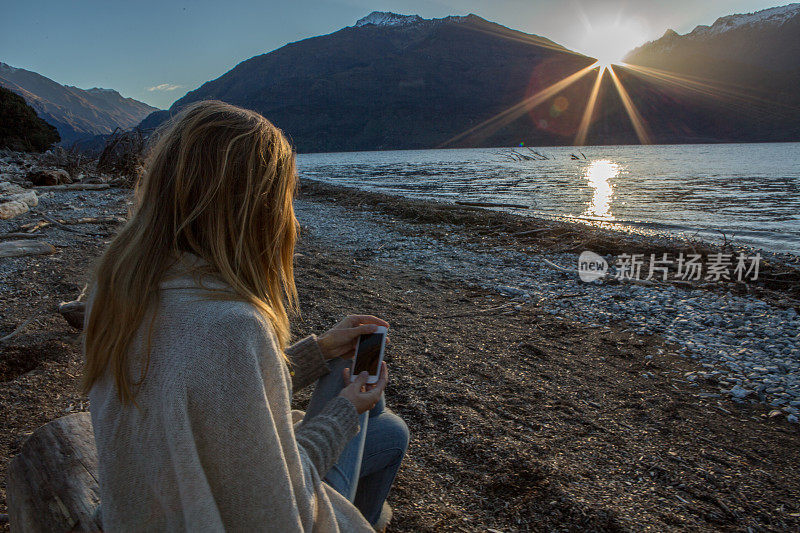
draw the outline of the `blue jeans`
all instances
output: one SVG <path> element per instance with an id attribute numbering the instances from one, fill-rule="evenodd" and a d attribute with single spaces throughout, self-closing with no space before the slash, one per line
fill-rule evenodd
<path id="1" fill-rule="evenodd" d="M 373 526 L 380 516 L 383 503 L 387 497 L 407 448 L 409 440 L 409 432 L 405 422 L 385 405 L 385 399 L 382 393 L 381 398 L 374 408 L 361 414 L 359 419 L 360 431 L 345 447 L 335 465 L 323 477 L 325 481 L 355 505 Z M 304 417 L 309 418 L 319 413 L 328 401 L 336 397 L 345 385 L 342 376 L 343 368 L 352 366 L 352 359 L 333 358 L 327 362 L 330 373 L 318 379 Z"/>

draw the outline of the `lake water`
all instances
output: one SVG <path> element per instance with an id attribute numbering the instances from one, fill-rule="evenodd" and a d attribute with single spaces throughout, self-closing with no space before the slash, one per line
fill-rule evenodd
<path id="1" fill-rule="evenodd" d="M 509 208 L 509 212 L 614 225 L 640 231 L 671 232 L 708 239 L 721 239 L 721 231 L 731 240 L 772 251 L 800 254 L 800 143 L 680 145 L 462 149 L 305 154 L 297 157 L 301 175 L 313 179 L 392 194 L 453 202 L 457 200 L 519 204 L 530 207 L 526 210 Z M 548 158 L 539 160 L 534 151 Z"/>

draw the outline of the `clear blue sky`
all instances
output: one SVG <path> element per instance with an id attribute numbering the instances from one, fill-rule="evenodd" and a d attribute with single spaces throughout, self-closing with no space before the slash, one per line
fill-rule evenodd
<path id="1" fill-rule="evenodd" d="M 219 76 L 243 60 L 307 37 L 329 33 L 349 25 L 374 10 L 420 15 L 429 18 L 472 13 L 521 31 L 542 35 L 568 47 L 592 54 L 586 39 L 588 24 L 596 29 L 621 24 L 627 32 L 608 31 L 609 36 L 624 34 L 632 47 L 662 35 L 668 27 L 684 34 L 700 24 L 711 24 L 717 17 L 735 13 L 745 13 L 779 5 L 775 0 L 494 0 L 374 1 L 358 0 L 282 1 L 202 1 L 142 0 L 137 2 L 73 0 L 41 0 L 37 2 L 17 1 L 4 7 L 0 25 L 0 61 L 40 73 L 61 83 L 86 88 L 96 87 L 115 88 L 124 95 L 164 108 L 204 82 Z"/>

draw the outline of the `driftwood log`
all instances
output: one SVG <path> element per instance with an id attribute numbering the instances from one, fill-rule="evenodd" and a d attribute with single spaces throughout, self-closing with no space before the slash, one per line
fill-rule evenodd
<path id="1" fill-rule="evenodd" d="M 474 207 L 501 207 L 523 209 L 529 209 L 529 206 L 520 204 L 506 203 L 483 202 L 473 201 L 454 201 L 458 205 Z"/>
<path id="2" fill-rule="evenodd" d="M 10 463 L 7 484 L 7 494 L 9 521 L 11 532 L 69 532 L 101 531 L 99 486 L 97 477 L 98 459 L 89 412 L 80 412 L 57 419 L 37 429 L 24 443 L 20 452 Z"/>
<path id="3" fill-rule="evenodd" d="M 8 241 L 0 243 L 0 258 L 14 257 L 32 255 L 51 254 L 56 251 L 55 247 L 50 244 L 42 241 L 16 240 L 14 241 Z"/>

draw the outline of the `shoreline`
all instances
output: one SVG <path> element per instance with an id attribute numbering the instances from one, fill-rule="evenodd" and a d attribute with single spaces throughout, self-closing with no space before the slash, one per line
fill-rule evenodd
<path id="1" fill-rule="evenodd" d="M 772 144 L 761 156 L 773 162 L 769 171 L 758 168 L 759 152 L 732 146 L 717 149 L 712 144 L 691 149 L 658 147 L 629 149 L 623 146 L 590 147 L 583 153 L 576 147 L 553 149 L 530 147 L 467 149 L 460 155 L 433 150 L 415 152 L 414 157 L 382 152 L 355 154 L 308 154 L 298 161 L 303 177 L 336 185 L 407 197 L 452 202 L 459 200 L 521 204 L 527 208 L 512 213 L 565 220 L 602 215 L 619 219 L 614 226 L 648 234 L 673 232 L 689 239 L 700 238 L 717 244 L 730 239 L 738 245 L 764 249 L 785 256 L 784 260 L 800 257 L 800 235 L 794 220 L 798 205 L 791 184 L 800 169 L 794 163 L 797 144 Z"/>
<path id="2" fill-rule="evenodd" d="M 409 423 L 412 443 L 389 499 L 396 511 L 391 531 L 462 531 L 556 529 L 617 531 L 678 528 L 702 530 L 789 529 L 800 528 L 800 477 L 792 466 L 800 461 L 800 425 L 788 422 L 786 410 L 762 404 L 757 389 L 741 400 L 719 390 L 733 388 L 716 364 L 685 356 L 664 334 L 635 321 L 645 301 L 653 317 L 664 315 L 663 307 L 697 299 L 698 304 L 763 300 L 764 321 L 788 311 L 794 294 L 771 282 L 740 295 L 726 289 L 622 283 L 585 284 L 541 261 L 545 258 L 566 266 L 586 242 L 610 250 L 653 245 L 596 230 L 583 232 L 568 224 L 548 224 L 549 231 L 518 235 L 540 227 L 506 214 L 315 185 L 303 180 L 295 208 L 302 227 L 296 260 L 302 315 L 292 320 L 295 336 L 322 331 L 350 312 L 365 312 L 386 317 L 393 324 L 387 404 Z M 0 514 L 5 512 L 5 469 L 28 433 L 50 420 L 89 407 L 76 388 L 81 369 L 79 336 L 55 310 L 58 303 L 76 298 L 86 278 L 88 266 L 117 228 L 127 208 L 129 190 L 113 188 L 95 191 L 49 191 L 36 209 L 64 222 L 94 216 L 98 221 L 63 227 L 53 224 L 40 228 L 42 238 L 56 247 L 56 254 L 6 259 L 0 266 L 0 286 L 5 294 L 0 336 L 11 332 L 38 308 L 36 319 L 1 347 L 0 411 L 5 412 L 0 439 Z M 31 213 L 0 223 L 4 233 L 41 219 Z M 676 302 L 647 301 L 647 295 L 663 292 Z M 308 397 L 295 397 L 294 406 L 302 409 Z M 609 309 L 620 308 L 605 317 L 592 313 Z M 728 324 L 702 326 L 724 332 Z M 775 264 L 767 273 L 781 272 L 785 265 Z"/>
<path id="3" fill-rule="evenodd" d="M 663 232 L 648 233 L 634 232 L 619 228 L 588 224 L 559 217 L 547 218 L 473 206 L 461 205 L 434 199 L 424 200 L 344 186 L 307 178 L 301 178 L 301 199 L 305 194 L 310 198 L 334 198 L 338 204 L 356 207 L 365 203 L 377 206 L 385 213 L 413 223 L 445 223 L 459 225 L 480 231 L 485 235 L 492 234 L 499 246 L 517 245 L 522 246 L 535 246 L 558 253 L 579 252 L 589 249 L 602 255 L 617 254 L 621 252 L 654 254 L 685 252 L 762 254 L 761 282 L 744 290 L 768 289 L 760 293 L 780 301 L 782 296 L 767 293 L 771 290 L 784 293 L 791 300 L 783 305 L 793 305 L 800 312 L 800 256 L 788 253 L 768 251 L 740 243 L 720 243 Z M 699 288 L 714 288 L 700 282 Z M 741 292 L 743 287 L 731 287 L 733 291 Z"/>
<path id="4" fill-rule="evenodd" d="M 437 198 L 424 199 L 413 196 L 407 196 L 385 192 L 372 188 L 363 188 L 347 185 L 342 185 L 312 178 L 302 178 L 306 181 L 325 186 L 359 191 L 403 200 L 428 202 L 435 206 L 475 207 L 496 212 L 513 217 L 535 220 L 535 225 L 546 225 L 550 223 L 576 224 L 634 238 L 649 239 L 660 242 L 671 243 L 677 247 L 701 243 L 703 246 L 722 248 L 729 245 L 739 250 L 746 250 L 752 254 L 759 253 L 775 262 L 800 267 L 800 253 L 768 249 L 733 238 L 741 234 L 732 233 L 732 237 L 728 244 L 728 233 L 720 229 L 678 226 L 673 224 L 639 220 L 613 220 L 596 217 L 550 214 L 519 204 L 509 204 L 475 201 L 449 201 Z"/>

